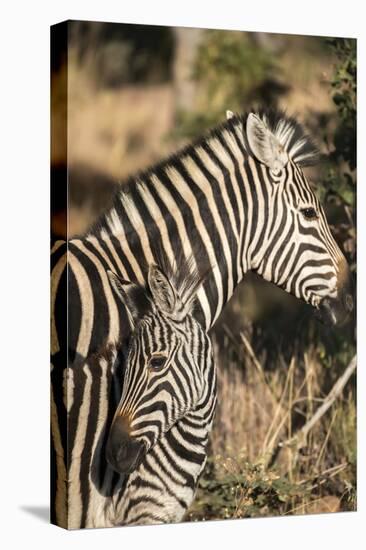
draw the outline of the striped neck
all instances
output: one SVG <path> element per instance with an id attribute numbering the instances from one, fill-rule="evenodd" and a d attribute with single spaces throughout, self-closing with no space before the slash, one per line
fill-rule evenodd
<path id="1" fill-rule="evenodd" d="M 245 150 L 242 118 L 234 118 L 215 129 L 207 136 L 189 146 L 152 169 L 133 178 L 117 193 L 113 206 L 92 229 L 86 239 L 102 239 L 111 252 L 116 269 L 124 279 L 145 282 L 148 265 L 155 261 L 163 249 L 170 261 L 182 253 L 184 257 L 194 256 L 198 269 L 212 268 L 212 272 L 198 294 L 201 318 L 207 328 L 211 327 L 250 265 L 248 235 L 245 231 L 248 203 L 246 186 L 250 183 L 244 167 L 245 161 L 248 157 Z"/>

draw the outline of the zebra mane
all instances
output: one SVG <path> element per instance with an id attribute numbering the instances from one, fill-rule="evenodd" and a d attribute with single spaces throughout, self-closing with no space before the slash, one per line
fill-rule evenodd
<path id="1" fill-rule="evenodd" d="M 157 163 L 130 176 L 121 185 L 119 191 L 127 195 L 131 189 L 152 175 L 160 173 L 193 151 L 209 142 L 210 140 L 220 136 L 226 130 L 236 133 L 240 126 L 246 140 L 246 122 L 250 112 L 255 113 L 266 125 L 279 141 L 292 160 L 302 167 L 313 165 L 319 160 L 319 151 L 312 139 L 306 132 L 300 123 L 293 117 L 286 114 L 284 110 L 266 109 L 253 109 L 253 111 L 248 111 L 243 114 L 235 114 L 230 118 L 222 122 L 174 153 L 168 156 Z"/>
<path id="2" fill-rule="evenodd" d="M 105 228 L 105 217 L 111 209 L 121 201 L 125 206 L 126 210 L 130 211 L 129 204 L 136 189 L 143 191 L 146 184 L 154 175 L 163 181 L 166 174 L 166 169 L 173 167 L 186 156 L 194 152 L 200 147 L 205 148 L 210 141 L 216 138 L 222 139 L 223 132 L 229 132 L 236 136 L 241 133 L 243 137 L 243 146 L 248 152 L 249 148 L 246 133 L 246 122 L 250 112 L 243 114 L 234 114 L 226 120 L 176 152 L 153 165 L 134 174 L 130 175 L 127 179 L 120 181 L 116 187 L 112 203 L 112 208 L 109 207 L 89 229 L 89 234 Z M 292 160 L 302 167 L 314 165 L 319 158 L 319 152 L 312 140 L 306 133 L 301 125 L 292 117 L 287 116 L 284 111 L 270 109 L 252 110 L 260 118 L 279 141 Z M 113 225 L 113 220 L 109 219 L 108 226 Z M 118 219 L 116 225 L 117 231 L 119 224 Z"/>
<path id="3" fill-rule="evenodd" d="M 300 123 L 293 117 L 289 116 L 283 111 L 270 109 L 266 110 L 253 111 L 277 139 L 290 158 L 301 167 L 313 165 L 319 160 L 319 151 L 313 141 L 305 131 Z M 235 116 L 229 120 L 235 126 L 239 120 L 242 124 L 245 133 L 246 123 L 248 114 L 245 115 Z"/>
<path id="4" fill-rule="evenodd" d="M 193 309 L 192 308 L 196 298 L 196 294 L 199 288 L 204 282 L 208 276 L 212 268 L 208 266 L 198 269 L 194 258 L 195 254 L 193 253 L 187 257 L 184 256 L 184 252 L 181 250 L 177 252 L 175 259 L 171 262 L 162 248 L 158 248 L 154 253 L 155 263 L 163 272 L 170 281 L 180 298 L 185 310 Z"/>

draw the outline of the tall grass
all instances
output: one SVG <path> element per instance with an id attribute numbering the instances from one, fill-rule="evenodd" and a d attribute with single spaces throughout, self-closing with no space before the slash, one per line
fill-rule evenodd
<path id="1" fill-rule="evenodd" d="M 218 405 L 210 443 L 209 458 L 194 502 L 186 517 L 191 520 L 235 518 L 356 510 L 356 416 L 354 379 L 352 378 L 326 413 L 314 425 L 304 440 L 294 437 L 324 401 L 328 392 L 325 369 L 315 344 L 302 354 L 294 352 L 288 361 L 280 352 L 273 369 L 264 371 L 262 359 L 254 353 L 249 334 L 242 333 L 238 341 L 226 326 L 227 337 L 225 346 L 219 346 L 214 335 L 214 349 L 218 370 Z"/>

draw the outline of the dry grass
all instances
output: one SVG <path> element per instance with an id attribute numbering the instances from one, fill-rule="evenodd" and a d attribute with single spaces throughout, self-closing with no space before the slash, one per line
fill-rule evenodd
<path id="1" fill-rule="evenodd" d="M 292 439 L 300 427 L 310 419 L 326 397 L 324 367 L 314 346 L 301 356 L 294 354 L 287 363 L 282 355 L 278 355 L 278 365 L 270 372 L 265 372 L 260 359 L 254 353 L 249 336 L 243 334 L 241 340 L 243 354 L 238 357 L 240 343 L 231 335 L 229 344 L 224 349 L 215 342 L 214 349 L 218 370 L 218 406 L 211 438 L 210 459 L 196 499 L 188 516 L 192 520 L 265 516 L 329 512 L 355 509 L 356 427 L 356 413 L 354 388 L 351 381 L 326 414 L 320 418 L 310 431 L 306 441 L 290 445 L 280 445 Z"/>

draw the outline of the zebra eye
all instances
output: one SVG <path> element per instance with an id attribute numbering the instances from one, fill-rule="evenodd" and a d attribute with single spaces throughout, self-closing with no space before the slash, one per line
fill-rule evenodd
<path id="1" fill-rule="evenodd" d="M 148 366 L 151 370 L 155 371 L 158 371 L 163 369 L 166 363 L 167 359 L 167 357 L 161 354 L 157 354 L 150 357 L 148 364 Z"/>
<path id="2" fill-rule="evenodd" d="M 313 220 L 318 218 L 318 215 L 315 209 L 311 207 L 307 207 L 309 208 L 305 208 L 301 209 L 301 213 L 303 214 L 305 218 L 309 220 Z"/>

